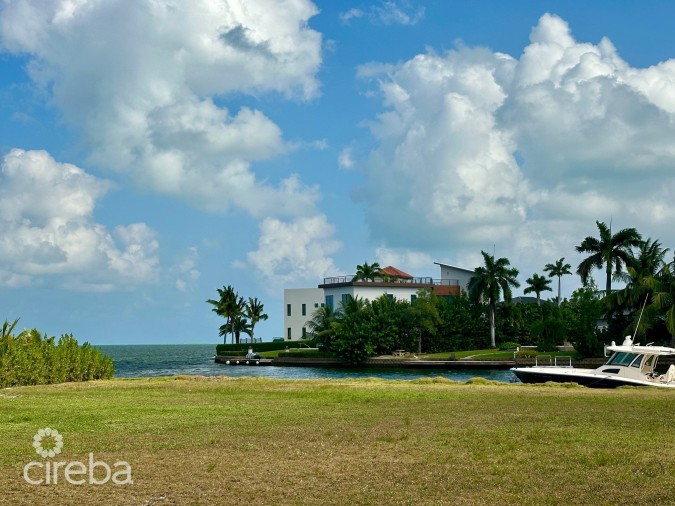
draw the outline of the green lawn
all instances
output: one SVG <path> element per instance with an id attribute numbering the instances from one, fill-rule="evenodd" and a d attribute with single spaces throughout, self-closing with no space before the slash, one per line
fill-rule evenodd
<path id="1" fill-rule="evenodd" d="M 143 380 L 118 380 L 0 390 L 0 504 L 131 504 L 138 505 L 287 504 L 580 505 L 671 504 L 675 493 L 675 436 L 672 429 L 675 392 L 656 389 L 591 390 L 579 387 L 490 384 L 484 380 L 464 385 L 440 379 L 411 381 L 356 380 L 282 381 L 246 378 L 175 378 Z M 102 462 L 127 461 L 132 466 L 133 485 L 27 485 L 22 476 L 23 465 L 38 458 L 31 445 L 38 428 L 53 427 L 63 435 L 63 452 L 56 460 L 85 462 L 90 451 Z"/>

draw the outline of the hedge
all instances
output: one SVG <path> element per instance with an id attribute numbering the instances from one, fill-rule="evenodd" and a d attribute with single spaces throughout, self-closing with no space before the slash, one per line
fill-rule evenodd
<path id="1" fill-rule="evenodd" d="M 283 350 L 287 348 L 306 348 L 309 343 L 305 341 L 280 341 L 276 342 L 251 343 L 229 344 L 220 344 L 216 346 L 216 354 L 225 356 L 230 355 L 235 351 L 242 351 L 247 352 L 249 347 L 253 348 L 254 352 L 261 352 Z"/>

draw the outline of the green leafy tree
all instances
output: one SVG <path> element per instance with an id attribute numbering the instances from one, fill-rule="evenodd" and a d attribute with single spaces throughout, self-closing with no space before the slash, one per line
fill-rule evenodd
<path id="1" fill-rule="evenodd" d="M 363 262 L 365 263 L 361 265 L 357 265 L 356 270 L 356 274 L 353 279 L 355 281 L 361 280 L 364 281 L 374 281 L 376 277 L 380 274 L 381 267 L 380 267 L 379 263 L 375 262 L 369 265 L 368 262 Z"/>
<path id="2" fill-rule="evenodd" d="M 440 323 L 440 317 L 436 303 L 436 297 L 431 289 L 420 289 L 417 294 L 417 298 L 410 305 L 409 311 L 412 317 L 411 319 L 412 327 L 417 335 L 417 352 L 422 353 L 423 348 L 422 344 L 424 334 L 432 336 L 437 332 L 437 328 Z"/>
<path id="3" fill-rule="evenodd" d="M 588 286 L 576 290 L 563 308 L 567 315 L 568 327 L 568 338 L 574 345 L 576 352 L 583 357 L 593 357 L 602 356 L 604 345 L 602 340 L 604 336 L 603 332 L 598 329 L 598 322 L 606 312 L 603 302 L 598 298 L 595 286 Z"/>
<path id="4" fill-rule="evenodd" d="M 482 251 L 485 266 L 477 267 L 469 282 L 468 289 L 475 301 L 482 301 L 487 304 L 488 308 L 490 329 L 490 342 L 492 348 L 496 348 L 495 327 L 495 321 L 496 305 L 502 293 L 505 300 L 510 301 L 512 297 L 512 287 L 518 287 L 520 285 L 516 278 L 519 271 L 511 267 L 508 259 L 504 258 L 500 258 L 495 260 L 494 256 Z"/>
<path id="5" fill-rule="evenodd" d="M 544 268 L 544 272 L 548 272 L 549 278 L 558 277 L 557 301 L 559 307 L 561 303 L 561 280 L 562 276 L 572 274 L 571 270 L 571 265 L 564 262 L 565 258 L 563 256 L 553 264 L 547 264 Z"/>
<path id="6" fill-rule="evenodd" d="M 605 266 L 606 280 L 605 295 L 611 294 L 612 279 L 613 275 L 619 275 L 623 270 L 623 266 L 630 261 L 630 248 L 639 246 L 642 238 L 635 228 L 625 228 L 613 235 L 610 227 L 599 221 L 595 221 L 599 231 L 599 238 L 588 236 L 576 248 L 576 252 L 590 254 L 579 265 L 577 270 L 582 282 L 585 286 L 589 284 L 591 271 L 595 268 L 600 269 Z"/>
<path id="7" fill-rule="evenodd" d="M 550 285 L 551 281 L 545 277 L 536 273 L 531 277 L 526 280 L 527 286 L 524 291 L 525 294 L 534 293 L 536 294 L 537 304 L 539 306 L 541 305 L 540 296 L 543 291 L 552 291 Z"/>
<path id="8" fill-rule="evenodd" d="M 222 289 L 217 289 L 219 300 L 210 299 L 205 301 L 213 306 L 212 311 L 226 319 L 226 323 L 220 327 L 219 335 L 224 338 L 224 345 L 226 342 L 228 333 L 232 335 L 232 342 L 235 342 L 235 320 L 240 319 L 244 313 L 245 305 L 244 298 L 239 296 L 232 286 L 228 285 Z M 237 322 L 236 325 L 239 329 L 241 326 L 240 322 Z M 237 337 L 236 342 L 240 343 Z"/>

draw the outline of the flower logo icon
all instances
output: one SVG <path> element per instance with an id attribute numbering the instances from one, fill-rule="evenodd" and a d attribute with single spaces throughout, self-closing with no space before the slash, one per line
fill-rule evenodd
<path id="1" fill-rule="evenodd" d="M 44 458 L 51 458 L 60 453 L 63 446 L 62 436 L 57 430 L 49 428 L 39 429 L 33 440 L 33 446 L 37 454 Z"/>

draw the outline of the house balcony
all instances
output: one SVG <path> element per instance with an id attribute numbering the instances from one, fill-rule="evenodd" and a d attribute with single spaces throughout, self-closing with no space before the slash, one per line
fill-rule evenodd
<path id="1" fill-rule="evenodd" d="M 323 283 L 319 285 L 319 288 L 335 288 L 347 286 L 362 286 L 385 287 L 433 288 L 435 292 L 438 287 L 459 287 L 459 279 L 435 279 L 428 277 L 394 278 L 387 279 L 378 277 L 373 280 L 354 280 L 354 275 L 349 276 L 339 276 L 327 277 L 323 279 Z"/>

